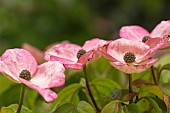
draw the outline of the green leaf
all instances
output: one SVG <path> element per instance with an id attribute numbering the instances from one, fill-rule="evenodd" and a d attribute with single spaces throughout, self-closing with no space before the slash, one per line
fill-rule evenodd
<path id="1" fill-rule="evenodd" d="M 121 104 L 119 100 L 114 100 L 116 101 L 113 101 L 109 103 L 102 109 L 101 113 L 122 113 L 123 109 L 122 111 L 122 107 Z"/>
<path id="2" fill-rule="evenodd" d="M 120 86 L 115 82 L 110 79 L 104 78 L 101 78 L 97 79 L 93 81 L 92 82 L 90 85 L 90 87 L 92 91 L 92 93 L 94 97 L 100 108 L 104 107 L 107 103 L 108 103 L 104 97 L 110 96 L 112 92 L 115 88 L 120 88 Z"/>
<path id="3" fill-rule="evenodd" d="M 154 99 L 153 101 L 153 99 L 149 97 L 145 97 L 146 100 L 148 100 L 154 109 L 155 113 L 162 113 L 162 111 L 159 107 L 157 103 L 156 103 Z"/>
<path id="4" fill-rule="evenodd" d="M 102 57 L 94 61 L 88 65 L 88 74 L 90 79 L 95 80 L 97 78 L 108 78 L 114 81 L 119 81 L 118 84 L 120 85 L 124 85 L 125 76 L 122 73 L 122 72 L 116 69 L 110 64 L 109 60 L 106 59 Z"/>
<path id="5" fill-rule="evenodd" d="M 159 107 L 162 111 L 162 113 L 166 113 L 167 111 L 167 107 L 164 101 L 160 99 L 155 97 L 151 97 L 158 105 Z"/>
<path id="6" fill-rule="evenodd" d="M 161 89 L 157 86 L 156 86 L 142 85 L 144 86 L 140 87 L 139 92 L 140 93 L 146 92 L 151 93 L 157 96 L 161 99 L 163 99 L 163 93 Z"/>
<path id="7" fill-rule="evenodd" d="M 132 103 L 132 104 L 127 105 L 122 108 L 124 108 L 124 112 L 127 113 L 140 113 L 139 110 L 139 109 L 136 104 Z"/>
<path id="8" fill-rule="evenodd" d="M 52 103 L 51 108 L 52 111 L 55 110 L 56 107 L 63 104 L 67 103 L 71 103 L 76 104 L 79 102 L 77 93 L 79 92 L 82 87 L 80 84 L 76 83 L 74 84 L 72 84 L 66 87 L 62 90 L 60 91 L 56 100 Z"/>
<path id="9" fill-rule="evenodd" d="M 65 103 L 67 104 L 63 104 L 62 106 L 56 108 L 55 111 L 51 112 L 54 113 L 75 113 L 73 112 L 75 109 L 74 105 L 73 105 L 70 103 Z"/>
<path id="10" fill-rule="evenodd" d="M 76 113 L 96 113 L 92 106 L 88 103 L 84 101 L 80 101 L 82 102 L 79 102 L 76 109 Z"/>
<path id="11" fill-rule="evenodd" d="M 1 110 L 2 113 L 16 113 L 16 112 L 18 108 L 18 104 L 13 104 L 7 107 L 2 107 Z M 26 107 L 24 106 L 22 106 L 21 111 L 20 113 L 34 113 Z"/>
<path id="12" fill-rule="evenodd" d="M 79 105 L 74 105 L 70 103 L 63 104 L 62 106 L 58 107 L 57 108 L 54 112 L 51 113 L 96 113 L 92 106 L 88 103 L 84 101 L 82 101 L 77 104 Z"/>

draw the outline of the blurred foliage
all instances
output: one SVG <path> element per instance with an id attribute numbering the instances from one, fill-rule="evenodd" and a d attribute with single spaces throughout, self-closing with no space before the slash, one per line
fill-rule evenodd
<path id="1" fill-rule="evenodd" d="M 112 39 L 118 37 L 118 31 L 122 25 L 126 25 L 137 24 L 143 26 L 149 30 L 153 30 L 154 26 L 162 20 L 166 20 L 170 18 L 170 7 L 169 9 L 170 2 L 167 0 L 112 0 L 80 0 L 42 0 L 0 0 L 0 41 L 1 53 L 7 48 L 20 47 L 23 42 L 27 42 L 37 47 L 42 50 L 50 44 L 56 42 L 65 40 L 69 40 L 74 43 L 83 44 L 85 40 L 90 39 L 95 37 L 99 37 L 105 39 Z"/>

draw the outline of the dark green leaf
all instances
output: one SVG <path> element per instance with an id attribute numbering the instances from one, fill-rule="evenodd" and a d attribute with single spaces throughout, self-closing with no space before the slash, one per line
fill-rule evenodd
<path id="1" fill-rule="evenodd" d="M 51 113 L 96 113 L 92 106 L 88 103 L 84 101 L 82 101 L 77 104 L 79 105 L 74 105 L 70 103 L 63 104 L 62 106 L 55 108 L 57 109 L 53 112 Z"/>
<path id="2" fill-rule="evenodd" d="M 114 89 L 116 88 L 120 88 L 120 86 L 115 82 L 110 79 L 102 78 L 98 79 L 97 79 L 93 81 L 92 82 L 90 86 L 90 87 L 95 98 L 97 102 L 100 107 L 100 108 L 104 107 L 107 103 L 106 99 L 103 97 L 107 97 L 107 96 L 109 97 Z"/>
<path id="3" fill-rule="evenodd" d="M 76 113 L 96 113 L 92 106 L 88 103 L 84 101 L 80 101 L 82 102 L 79 102 L 76 109 Z"/>
<path id="4" fill-rule="evenodd" d="M 71 104 L 71 103 L 68 103 L 64 104 L 61 106 L 57 108 L 56 109 L 54 112 L 51 113 L 74 113 L 75 109 L 76 110 L 74 105 Z"/>
<path id="5" fill-rule="evenodd" d="M 146 92 L 151 93 L 157 96 L 161 99 L 163 99 L 163 93 L 161 89 L 157 86 L 143 85 L 141 88 L 140 86 L 139 93 L 143 93 Z"/>
<path id="6" fill-rule="evenodd" d="M 122 108 L 124 108 L 124 112 L 127 113 L 140 113 L 138 108 L 136 104 L 132 103 L 132 104 L 127 105 Z"/>
<path id="7" fill-rule="evenodd" d="M 72 84 L 66 87 L 60 92 L 59 93 L 57 99 L 52 103 L 51 108 L 52 112 L 58 105 L 66 104 L 64 103 L 70 103 L 77 104 L 79 102 L 77 92 L 78 94 L 79 90 L 83 87 L 79 84 L 77 83 L 73 84 Z"/>
<path id="8" fill-rule="evenodd" d="M 159 107 L 162 111 L 162 113 L 166 113 L 167 112 L 167 108 L 165 102 L 164 101 L 160 99 L 155 97 L 151 97 L 158 105 Z"/>
<path id="9" fill-rule="evenodd" d="M 123 109 L 122 111 L 122 107 L 121 104 L 119 100 L 114 100 L 116 101 L 113 101 L 108 104 L 102 109 L 101 113 L 122 113 Z"/>
<path id="10" fill-rule="evenodd" d="M 145 97 L 145 99 L 149 101 L 155 111 L 155 113 L 162 113 L 162 111 L 158 105 L 155 101 L 154 99 L 153 101 L 153 99 L 149 97 Z"/>

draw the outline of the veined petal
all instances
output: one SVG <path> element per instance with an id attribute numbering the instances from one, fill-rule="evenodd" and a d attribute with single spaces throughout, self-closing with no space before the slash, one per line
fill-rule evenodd
<path id="1" fill-rule="evenodd" d="M 154 38 L 155 37 L 163 37 L 165 35 L 170 35 L 170 20 L 166 21 L 162 21 L 155 27 L 151 33 L 151 35 L 150 36 Z"/>
<path id="2" fill-rule="evenodd" d="M 39 86 L 35 84 L 34 84 L 30 81 L 24 80 L 26 79 L 19 78 L 22 83 L 33 89 L 38 91 L 40 95 L 44 98 L 46 102 L 52 102 L 53 100 L 57 98 L 57 94 L 48 88 L 42 88 Z"/>
<path id="3" fill-rule="evenodd" d="M 38 66 L 36 73 L 35 73 L 30 81 L 34 84 L 42 88 L 49 88 L 62 86 L 65 82 L 65 77 L 64 72 L 65 68 L 64 67 L 60 62 L 56 61 L 49 61 L 47 62 L 46 62 Z"/>
<path id="4" fill-rule="evenodd" d="M 143 58 L 147 51 L 148 51 L 149 48 L 150 47 L 142 42 L 139 42 L 125 39 L 121 38 L 122 39 L 118 39 L 113 41 L 108 45 L 107 50 L 107 54 L 108 54 L 114 58 L 115 59 L 117 59 L 117 61 L 124 62 L 124 58 L 123 60 L 124 55 L 128 52 L 130 52 L 134 54 L 136 58 L 135 61 L 137 61 Z"/>
<path id="5" fill-rule="evenodd" d="M 3 55 L 2 54 L 1 60 L 3 63 L 3 73 L 10 74 L 8 75 L 15 79 L 17 80 L 16 78 L 19 78 L 19 74 L 24 70 L 28 70 L 31 74 L 32 75 L 34 74 L 37 68 L 37 63 L 34 57 L 27 51 L 23 49 L 8 49 L 8 51 L 7 49 Z M 13 77 L 15 76 L 15 78 Z"/>
<path id="6" fill-rule="evenodd" d="M 70 61 L 73 62 L 77 62 L 78 58 L 77 60 L 77 52 L 81 49 L 82 49 L 81 47 L 75 44 L 67 43 L 59 43 L 61 44 L 57 44 L 52 47 L 46 50 L 48 51 L 45 52 L 45 55 L 44 59 L 48 61 L 52 60 L 51 58 L 53 57 L 54 59 L 54 57 L 61 62 L 65 64 L 66 63 L 68 63 L 68 65 Z M 69 62 L 67 62 L 68 60 Z M 61 59 L 63 60 L 60 60 Z"/>
<path id="7" fill-rule="evenodd" d="M 157 63 L 155 62 L 159 59 L 150 59 L 152 60 L 148 60 L 144 62 L 137 64 L 132 63 L 130 64 L 119 62 L 111 62 L 111 65 L 115 67 L 117 69 L 121 70 L 123 72 L 130 74 L 135 73 L 139 73 L 144 71 L 150 67 L 155 63 Z"/>
<path id="8" fill-rule="evenodd" d="M 150 35 L 149 32 L 142 27 L 135 25 L 131 26 L 125 26 L 120 29 L 120 33 L 119 33 L 121 38 L 123 38 L 135 41 L 142 41 L 142 38 L 145 36 L 149 36 Z"/>

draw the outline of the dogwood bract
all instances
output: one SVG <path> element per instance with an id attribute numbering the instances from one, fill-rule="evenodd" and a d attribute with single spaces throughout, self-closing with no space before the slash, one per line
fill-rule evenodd
<path id="1" fill-rule="evenodd" d="M 100 54 L 98 53 L 99 47 L 101 50 L 103 46 L 109 43 L 109 41 L 102 40 L 97 38 L 94 39 L 86 41 L 84 45 L 82 47 L 78 45 L 70 43 L 60 43 L 55 45 L 48 49 L 47 50 L 45 53 L 45 60 L 50 61 L 55 61 L 57 60 L 64 64 L 65 68 L 80 69 L 82 69 L 85 64 L 90 60 L 94 60 L 100 57 Z"/>
<path id="2" fill-rule="evenodd" d="M 113 41 L 108 45 L 106 49 L 106 53 L 104 52 L 102 52 L 103 56 L 108 59 L 111 60 L 111 65 L 112 65 L 116 68 L 126 73 L 132 74 L 133 73 L 139 73 L 144 71 L 153 65 L 158 59 L 156 58 L 149 59 L 156 51 L 158 49 L 164 44 L 162 43 L 159 44 L 153 48 L 151 48 L 147 45 L 145 43 L 139 42 L 134 41 L 121 38 Z"/>
<path id="3" fill-rule="evenodd" d="M 150 34 L 147 30 L 140 26 L 135 25 L 127 26 L 123 26 L 120 30 L 120 37 L 123 38 L 135 41 L 146 42 L 146 44 L 150 46 L 150 47 L 154 47 L 155 46 L 159 43 L 161 43 L 161 41 L 165 39 L 166 40 L 168 40 L 168 43 L 164 43 L 166 44 L 159 49 L 161 49 L 170 47 L 170 20 L 166 20 L 168 21 L 162 21 L 153 29 L 151 33 Z M 167 38 L 169 39 L 166 39 Z"/>
<path id="4" fill-rule="evenodd" d="M 65 82 L 65 78 L 64 71 L 65 69 L 61 63 L 56 61 L 51 62 L 51 61 L 43 63 L 44 64 L 38 65 L 34 57 L 27 51 L 23 49 L 9 49 L 5 51 L 1 57 L 0 62 L 0 70 L 5 76 L 14 81 L 18 83 L 22 83 L 33 89 L 37 90 L 42 96 L 46 101 L 46 102 L 50 102 L 57 98 L 57 94 L 54 91 L 50 90 L 51 89 L 49 88 L 62 86 Z"/>

